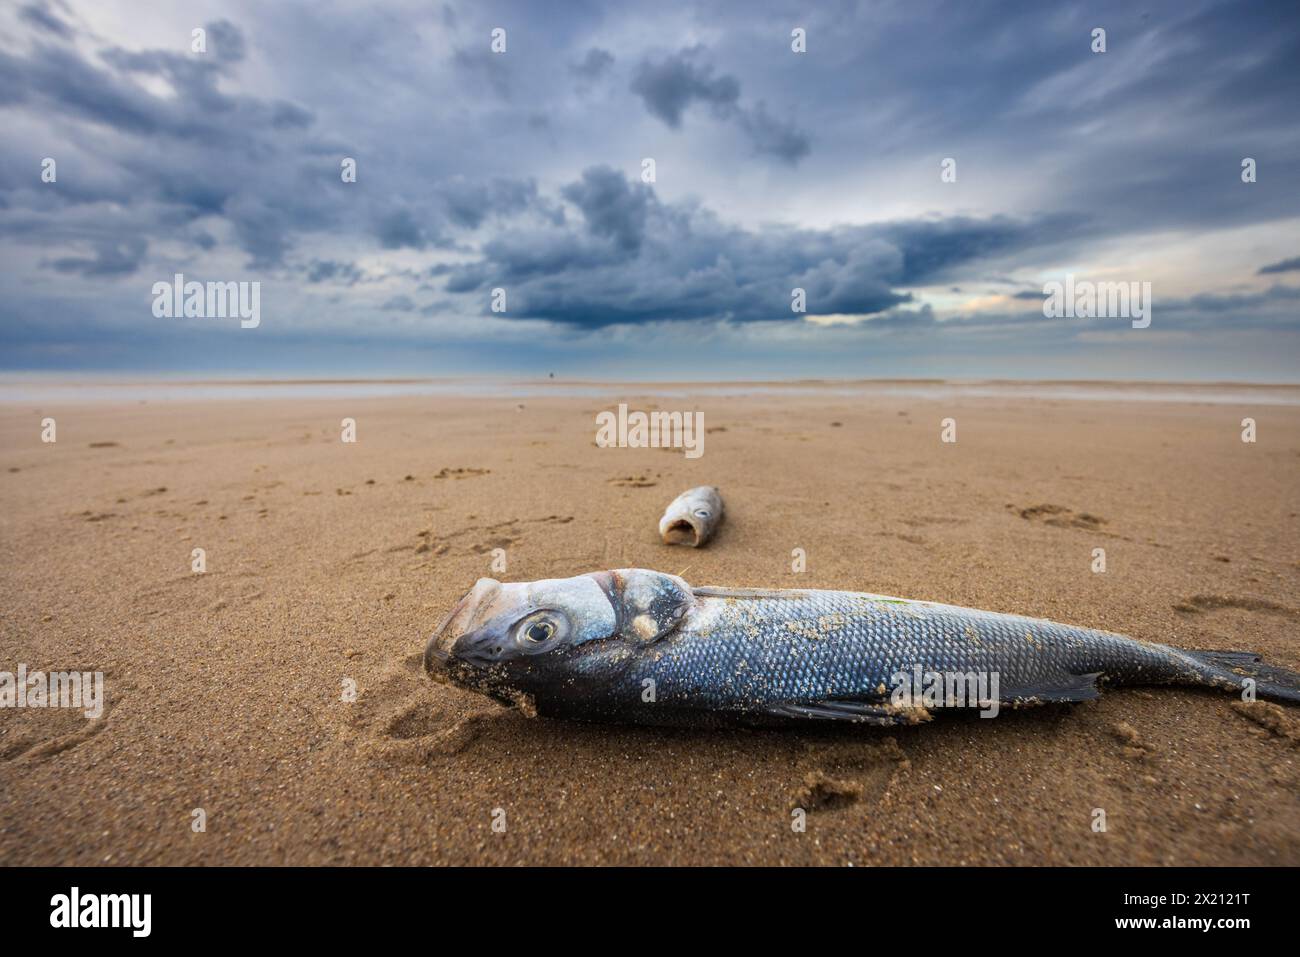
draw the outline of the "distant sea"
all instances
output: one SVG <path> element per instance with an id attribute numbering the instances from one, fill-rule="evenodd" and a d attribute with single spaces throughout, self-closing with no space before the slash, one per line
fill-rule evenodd
<path id="1" fill-rule="evenodd" d="M 363 398 L 413 396 L 480 396 L 484 397 L 589 396 L 623 400 L 631 396 L 689 397 L 696 395 L 811 394 L 938 399 L 969 397 L 1185 403 L 1300 405 L 1300 385 L 1104 381 L 897 379 L 693 382 L 600 381 L 568 379 L 516 380 L 501 378 L 161 379 L 90 376 L 81 378 L 13 374 L 0 376 L 0 404 L 76 403 L 123 403 L 224 400 Z"/>

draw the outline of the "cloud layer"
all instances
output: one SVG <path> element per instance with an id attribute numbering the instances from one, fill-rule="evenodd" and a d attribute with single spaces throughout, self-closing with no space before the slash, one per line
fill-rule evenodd
<path id="1" fill-rule="evenodd" d="M 1276 376 L 1300 335 L 1294 273 L 1300 270 L 1300 130 L 1292 119 L 1300 91 L 1300 14 L 1291 3 L 1167 2 L 1139 11 L 1117 2 L 1084 12 L 1019 4 L 831 6 L 793 16 L 782 6 L 663 4 L 642 14 L 620 5 L 430 4 L 401 0 L 370 11 L 339 5 L 176 3 L 144 23 L 127 0 L 38 0 L 0 12 L 0 246 L 0 342 L 7 367 L 187 368 L 185 343 L 206 343 L 203 362 L 367 363 L 379 372 L 424 343 L 429 367 L 516 369 L 520 342 L 573 372 L 635 366 L 639 335 L 671 348 L 692 348 L 702 368 L 775 375 L 795 356 L 799 374 L 841 374 L 854 356 L 937 374 L 968 357 L 974 374 L 1009 374 L 1031 360 L 1082 376 L 1120 374 L 1138 353 L 1160 354 L 1163 375 Z M 255 345 L 212 328 L 157 324 L 148 311 L 148 289 L 177 272 L 198 279 L 262 281 L 264 320 Z M 1145 337 L 1043 319 L 1035 290 L 1063 275 L 1154 282 L 1155 330 Z M 1107 52 L 1091 52 L 1091 30 L 1107 29 Z M 793 28 L 806 30 L 807 53 L 791 50 Z M 1240 177 L 1247 156 L 1259 169 L 1253 184 Z M 192 48 L 195 27 L 206 30 L 206 51 Z M 495 28 L 505 29 L 505 52 L 492 49 Z M 505 312 L 491 309 L 495 289 L 505 290 Z M 956 182 L 939 175 L 951 158 Z M 797 288 L 806 311 L 790 309 Z"/>

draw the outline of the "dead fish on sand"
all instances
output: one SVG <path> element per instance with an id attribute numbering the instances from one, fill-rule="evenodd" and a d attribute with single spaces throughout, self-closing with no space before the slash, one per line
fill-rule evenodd
<path id="1" fill-rule="evenodd" d="M 659 531 L 664 544 L 682 544 L 698 547 L 706 543 L 723 517 L 723 503 L 718 488 L 711 486 L 699 486 L 682 493 L 670 503 L 659 523 Z"/>
<path id="2" fill-rule="evenodd" d="M 539 715 L 648 724 L 786 723 L 825 720 L 887 725 L 928 720 L 936 707 L 976 708 L 990 716 L 1001 706 L 1088 700 L 1098 696 L 1098 682 L 1120 685 L 1182 684 L 1217 688 L 1240 695 L 1247 686 L 1259 697 L 1300 703 L 1300 674 L 1263 664 L 1253 653 L 1184 650 L 1101 631 L 935 603 L 837 591 L 693 588 L 677 576 L 641 569 L 626 569 L 509 585 L 483 578 L 454 608 L 427 646 L 423 660 L 430 675 L 509 703 L 525 703 Z"/>

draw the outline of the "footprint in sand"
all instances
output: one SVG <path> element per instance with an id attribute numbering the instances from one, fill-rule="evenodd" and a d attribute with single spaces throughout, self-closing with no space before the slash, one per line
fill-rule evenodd
<path id="1" fill-rule="evenodd" d="M 436 543 L 433 539 L 433 533 L 429 530 L 424 530 L 416 534 L 421 539 L 420 543 L 414 547 L 415 554 L 422 554 L 431 552 L 437 556 L 447 553 L 450 549 L 450 545 L 443 543 Z M 400 549 L 402 546 L 395 546 L 394 549 Z"/>
<path id="2" fill-rule="evenodd" d="M 1152 749 L 1142 741 L 1136 728 L 1127 722 L 1121 721 L 1111 726 L 1110 730 L 1113 737 L 1123 745 L 1122 754 L 1128 758 L 1141 760 L 1151 756 Z"/>
<path id="3" fill-rule="evenodd" d="M 855 803 L 862 799 L 864 788 L 860 782 L 851 780 L 834 778 L 822 771 L 811 771 L 805 777 L 804 786 L 794 793 L 792 807 L 802 808 L 809 813 L 839 809 Z"/>
<path id="4" fill-rule="evenodd" d="M 0 762 L 20 761 L 27 762 L 41 761 L 68 752 L 99 734 L 106 728 L 110 715 L 129 689 L 126 683 L 114 678 L 112 672 L 93 666 L 58 670 L 83 674 L 99 672 L 104 675 L 102 710 L 98 718 L 87 718 L 83 707 L 34 708 L 15 709 L 0 736 Z"/>
<path id="5" fill-rule="evenodd" d="M 1272 702 L 1255 701 L 1250 703 L 1239 701 L 1232 704 L 1236 712 L 1259 726 L 1259 734 L 1264 737 L 1272 736 L 1282 740 L 1294 747 L 1300 747 L 1300 721 L 1284 708 Z"/>
<path id="6" fill-rule="evenodd" d="M 631 476 L 624 476 L 608 479 L 606 483 L 620 487 L 645 488 L 657 486 L 658 482 L 646 475 L 635 475 Z"/>
<path id="7" fill-rule="evenodd" d="M 807 743 L 802 757 L 797 763 L 797 770 L 803 770 L 801 785 L 791 793 L 790 808 L 801 808 L 809 813 L 839 810 L 864 801 L 874 805 L 884 796 L 898 772 L 911 766 L 895 738 L 890 737 L 873 743 L 851 742 Z"/>
<path id="8" fill-rule="evenodd" d="M 362 690 L 355 703 L 340 705 L 347 708 L 345 723 L 349 734 L 355 735 L 363 750 L 382 761 L 408 765 L 422 765 L 461 753 L 477 739 L 487 722 L 503 712 L 498 708 L 431 681 L 423 673 L 422 652 L 417 652 L 388 664 L 376 685 Z"/>
<path id="9" fill-rule="evenodd" d="M 917 546 L 924 546 L 928 543 L 923 537 L 909 534 L 888 532 L 876 532 L 877 537 L 888 537 L 897 539 L 909 544 Z"/>
<path id="10" fill-rule="evenodd" d="M 0 745 L 0 762 L 19 760 L 36 761 L 55 756 L 75 748 L 103 730 L 106 716 L 96 720 L 87 719 L 80 711 L 59 709 L 40 732 L 24 732 L 20 730 L 15 734 L 5 736 L 4 743 Z"/>
<path id="11" fill-rule="evenodd" d="M 1234 609 L 1280 615 L 1293 618 L 1300 617 L 1300 612 L 1277 603 L 1262 599 L 1213 595 L 1196 595 L 1172 606 L 1177 611 L 1187 614 L 1196 614 L 1207 611 L 1226 609 Z"/>
<path id="12" fill-rule="evenodd" d="M 1062 506 L 1051 504 L 1043 504 L 1034 506 L 1018 509 L 1020 517 L 1029 521 L 1036 521 L 1049 526 L 1065 528 L 1079 528 L 1087 530 L 1097 530 L 1107 523 L 1107 519 L 1085 512 L 1078 512 Z M 1016 508 L 1009 504 L 1009 508 Z"/>
<path id="13" fill-rule="evenodd" d="M 503 549 L 508 548 L 518 540 L 508 536 L 499 536 L 471 546 L 470 551 L 476 554 L 485 554 L 498 548 Z"/>
<path id="14" fill-rule="evenodd" d="M 260 573 L 235 571 L 231 572 L 210 571 L 203 574 L 186 573 L 154 585 L 138 589 L 133 596 L 133 606 L 143 619 L 166 617 L 183 611 L 196 609 L 200 603 L 210 612 L 218 612 L 232 606 L 244 605 L 261 599 L 265 594 L 255 581 L 240 581 L 244 579 L 260 580 Z"/>
<path id="15" fill-rule="evenodd" d="M 458 553 L 468 555 L 482 555 L 496 548 L 505 548 L 520 542 L 528 525 L 542 525 L 567 524 L 574 520 L 574 516 L 551 515 L 533 519 L 512 519 L 489 525 L 471 525 L 439 536 L 427 529 L 416 534 L 422 541 L 413 549 L 416 554 L 432 553 L 436 555 L 443 555 L 455 549 Z M 388 550 L 401 550 L 399 546 Z M 466 543 L 465 539 L 473 539 Z"/>
<path id="16" fill-rule="evenodd" d="M 937 525 L 961 525 L 968 524 L 969 520 L 950 516 L 920 516 L 901 519 L 902 524 L 912 527 L 923 527 Z"/>

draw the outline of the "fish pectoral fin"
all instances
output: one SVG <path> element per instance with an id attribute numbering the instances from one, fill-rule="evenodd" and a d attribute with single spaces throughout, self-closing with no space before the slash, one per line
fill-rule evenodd
<path id="1" fill-rule="evenodd" d="M 1100 694 L 1096 684 L 1101 672 L 1080 675 L 1067 675 L 1058 680 L 1047 680 L 1041 683 L 1009 687 L 1004 685 L 997 690 L 1000 702 L 1007 704 L 1049 702 L 1078 702 L 1096 699 Z"/>
<path id="2" fill-rule="evenodd" d="M 768 714 L 778 718 L 838 721 L 886 726 L 915 723 L 928 719 L 929 715 L 921 709 L 901 709 L 879 701 L 865 701 L 845 699 L 828 699 L 810 703 L 773 705 L 766 709 Z"/>

